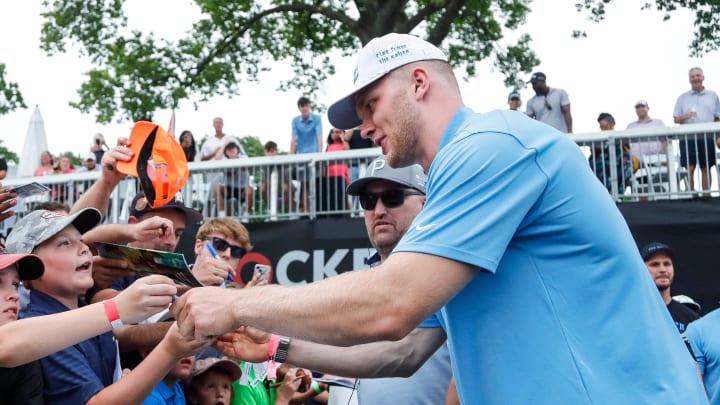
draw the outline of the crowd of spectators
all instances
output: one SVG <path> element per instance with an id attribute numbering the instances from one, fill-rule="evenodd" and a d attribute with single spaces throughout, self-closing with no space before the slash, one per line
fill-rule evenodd
<path id="1" fill-rule="evenodd" d="M 231 404 L 242 403 L 275 404 L 304 403 L 310 398 L 327 396 L 325 385 L 304 383 L 297 375 L 310 376 L 310 371 L 293 367 L 277 377 L 267 362 L 248 363 L 256 379 L 249 389 L 247 380 L 240 380 L 243 364 L 219 359 L 219 353 L 210 348 L 213 339 L 195 340 L 182 338 L 169 315 L 168 306 L 176 296 L 188 290 L 164 275 L 141 276 L 128 269 L 128 263 L 116 257 L 101 256 L 95 242 L 112 243 L 156 251 L 173 252 L 187 227 L 202 221 L 202 213 L 187 206 L 177 197 L 162 207 L 152 208 L 141 191 L 133 198 L 127 223 L 102 223 L 109 205 L 109 192 L 125 177 L 114 168 L 119 160 L 128 160 L 132 153 L 121 139 L 119 146 L 105 151 L 102 161 L 100 177 L 71 207 L 56 203 L 44 204 L 23 216 L 14 226 L 0 252 L 0 290 L 3 316 L 0 322 L 0 376 L 0 402 L 11 404 L 133 404 Z M 191 272 L 203 285 L 230 288 L 246 288 L 264 284 L 257 273 L 246 283 L 239 283 L 238 263 L 252 247 L 247 229 L 234 218 L 216 218 L 205 221 L 195 235 L 195 259 Z M 3 213 L 18 194 L 3 188 L 0 195 Z M 264 401 L 254 402 L 257 395 L 263 395 Z M 47 325 L 46 333 L 36 336 Z"/>

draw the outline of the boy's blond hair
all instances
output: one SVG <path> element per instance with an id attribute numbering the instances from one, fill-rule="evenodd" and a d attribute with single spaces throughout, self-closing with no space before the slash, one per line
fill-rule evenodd
<path id="1" fill-rule="evenodd" d="M 243 248 L 248 252 L 251 251 L 252 247 L 247 229 L 239 222 L 232 218 L 224 217 L 211 219 L 204 223 L 199 229 L 196 236 L 197 240 L 203 240 L 213 233 L 220 234 L 226 237 L 238 241 Z"/>

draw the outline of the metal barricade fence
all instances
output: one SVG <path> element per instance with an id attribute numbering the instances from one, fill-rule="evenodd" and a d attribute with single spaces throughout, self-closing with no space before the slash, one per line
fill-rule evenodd
<path id="1" fill-rule="evenodd" d="M 208 218 L 224 214 L 245 221 L 271 221 L 330 216 L 361 216 L 361 210 L 357 201 L 346 194 L 345 190 L 349 182 L 364 175 L 368 163 L 380 154 L 379 148 L 348 151 L 190 162 L 190 177 L 178 197 Z M 710 170 L 701 170 L 702 163 L 715 161 L 720 122 L 669 127 L 659 127 L 568 135 L 576 142 L 588 161 L 588 166 L 616 201 L 637 201 L 718 195 L 717 179 L 720 171 L 713 176 Z M 42 201 L 58 201 L 71 205 L 100 177 L 98 171 L 48 176 L 5 179 L 2 186 L 15 186 L 35 181 L 50 187 L 50 192 L 21 199 L 15 208 L 16 216 L 3 222 L 1 230 L 5 234 L 15 221 Z M 129 204 L 139 188 L 137 180 L 128 176 L 111 194 L 107 218 L 110 223 L 127 221 Z M 707 190 L 691 191 L 690 184 L 707 185 Z M 693 159 L 697 160 L 698 169 L 691 173 Z"/>

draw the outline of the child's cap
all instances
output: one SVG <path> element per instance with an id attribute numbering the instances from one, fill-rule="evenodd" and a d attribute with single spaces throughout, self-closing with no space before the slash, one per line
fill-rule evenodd
<path id="1" fill-rule="evenodd" d="M 94 208 L 86 208 L 70 216 L 53 211 L 43 210 L 32 211 L 19 220 L 6 240 L 6 245 L 9 252 L 14 253 L 31 253 L 33 249 L 45 241 L 51 238 L 69 225 L 73 224 L 82 235 L 100 223 L 102 217 L 99 211 Z"/>
<path id="2" fill-rule="evenodd" d="M 117 170 L 122 173 L 133 176 L 138 178 L 142 189 L 151 207 L 156 208 L 162 206 L 172 200 L 185 184 L 189 176 L 189 171 L 185 154 L 180 144 L 160 126 L 148 121 L 139 121 L 134 124 L 130 137 L 131 144 L 129 148 L 135 153 L 130 161 L 122 161 L 117 163 Z"/>
<path id="3" fill-rule="evenodd" d="M 205 358 L 196 360 L 190 375 L 193 378 L 203 373 L 212 368 L 219 368 L 227 372 L 231 377 L 232 381 L 237 381 L 241 376 L 241 371 L 238 365 L 231 360 L 212 357 Z"/>
<path id="4" fill-rule="evenodd" d="M 38 256 L 31 254 L 12 254 L 7 251 L 7 249 L 0 247 L 0 271 L 4 270 L 10 266 L 17 263 L 17 269 L 20 280 L 33 280 L 41 277 L 44 272 L 44 265 L 42 261 Z"/>

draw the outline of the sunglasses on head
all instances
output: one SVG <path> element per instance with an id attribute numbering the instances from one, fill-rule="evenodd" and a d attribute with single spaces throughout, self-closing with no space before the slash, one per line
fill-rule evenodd
<path id="1" fill-rule="evenodd" d="M 231 249 L 230 253 L 233 258 L 241 259 L 246 253 L 246 251 L 242 246 L 233 245 L 229 243 L 225 240 L 221 238 L 217 237 L 214 237 L 205 239 L 211 241 L 213 246 L 218 252 L 227 250 L 229 248 Z"/>
<path id="2" fill-rule="evenodd" d="M 378 199 L 382 200 L 383 205 L 387 208 L 392 208 L 400 206 L 404 203 L 405 196 L 412 195 L 425 195 L 418 191 L 398 189 L 392 189 L 377 193 L 361 193 L 359 196 L 359 200 L 361 207 L 365 210 L 373 210 L 377 203 Z"/>

